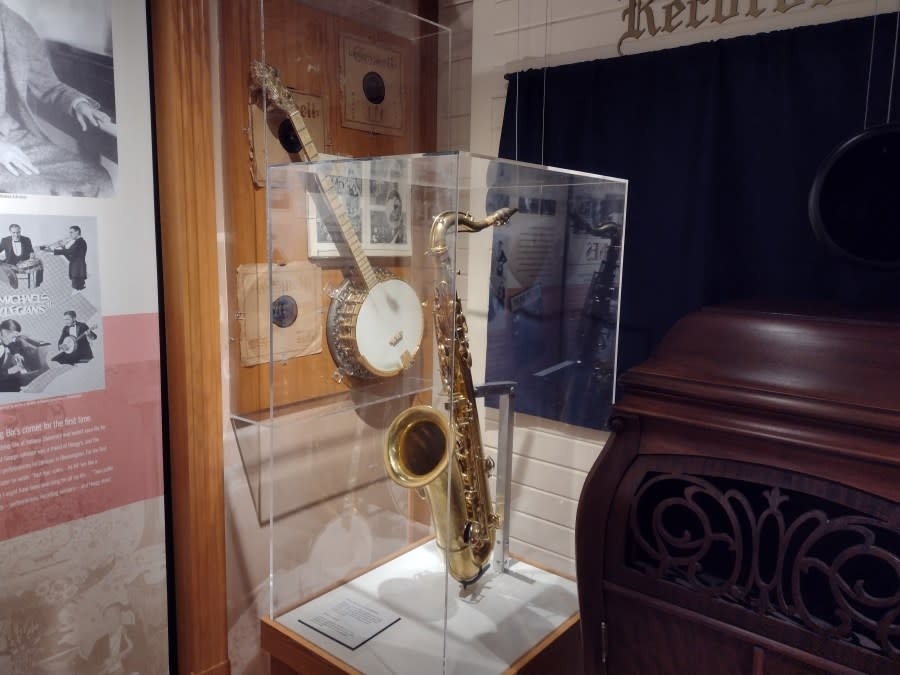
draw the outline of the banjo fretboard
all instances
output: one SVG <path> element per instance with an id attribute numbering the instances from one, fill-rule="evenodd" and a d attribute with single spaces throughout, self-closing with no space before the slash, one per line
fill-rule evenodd
<path id="1" fill-rule="evenodd" d="M 267 64 L 257 61 L 252 66 L 254 78 L 265 93 L 267 101 L 271 103 L 286 113 L 301 144 L 303 153 L 309 161 L 316 161 L 319 157 L 318 151 L 299 110 L 293 100 L 291 93 L 280 80 L 277 71 Z M 352 256 L 356 267 L 369 291 L 379 282 L 368 258 L 363 251 L 362 245 L 357 236 L 348 213 L 331 177 L 326 175 L 317 175 L 318 182 Z"/>

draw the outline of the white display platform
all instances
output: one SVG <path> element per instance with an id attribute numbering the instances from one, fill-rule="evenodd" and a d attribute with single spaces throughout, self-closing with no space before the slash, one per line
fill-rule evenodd
<path id="1" fill-rule="evenodd" d="M 367 675 L 454 673 L 460 675 L 493 675 L 503 672 L 548 635 L 561 626 L 578 611 L 576 583 L 514 559 L 505 574 L 488 573 L 474 587 L 463 590 L 459 583 L 445 575 L 443 558 L 433 540 L 279 617 L 276 622 Z M 399 615 L 400 619 L 353 650 L 301 623 L 347 603 L 361 605 L 376 613 Z M 446 646 L 443 640 L 446 605 Z"/>

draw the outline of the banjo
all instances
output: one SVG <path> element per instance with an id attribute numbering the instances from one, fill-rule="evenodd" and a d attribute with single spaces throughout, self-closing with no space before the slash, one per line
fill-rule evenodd
<path id="1" fill-rule="evenodd" d="M 424 322 L 421 302 L 415 290 L 406 282 L 384 268 L 375 268 L 365 255 L 346 209 L 330 176 L 318 176 L 321 190 L 335 218 L 355 264 L 355 274 L 348 275 L 332 295 L 326 323 L 327 341 L 331 355 L 341 373 L 354 378 L 369 379 L 397 375 L 410 366 L 419 350 L 424 330 Z M 308 161 L 317 161 L 319 154 L 303 119 L 290 93 L 280 80 L 276 69 L 260 61 L 254 61 L 251 66 L 251 90 L 264 90 L 267 101 L 286 113 Z"/>
<path id="2" fill-rule="evenodd" d="M 94 324 L 75 336 L 67 335 L 61 342 L 59 346 L 60 350 L 59 354 L 73 354 L 77 349 L 79 341 L 87 337 L 90 339 L 90 335 L 98 328 L 98 324 Z"/>

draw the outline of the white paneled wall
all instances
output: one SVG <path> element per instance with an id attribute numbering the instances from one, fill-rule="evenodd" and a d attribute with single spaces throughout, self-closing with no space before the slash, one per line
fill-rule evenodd
<path id="1" fill-rule="evenodd" d="M 619 39 L 628 27 L 623 13 L 629 2 L 623 0 L 442 0 L 439 21 L 453 29 L 453 52 L 450 148 L 496 156 L 506 96 L 505 74 L 514 71 L 617 56 Z M 516 427 L 512 540 L 513 551 L 570 574 L 574 574 L 574 517 L 581 485 L 606 436 L 584 432 L 574 437 L 544 421 L 518 416 Z M 679 28 L 623 41 L 621 48 L 624 54 L 663 49 L 704 41 L 869 15 L 874 11 L 896 11 L 899 2 L 894 0 L 837 0 L 815 6 L 813 1 L 781 3 L 790 10 L 776 13 L 779 0 L 758 0 L 756 6 L 765 12 L 756 19 L 746 16 L 750 0 L 738 0 L 739 15 L 723 23 L 711 20 L 716 6 L 730 7 L 730 1 L 712 0 L 699 5 L 698 17 L 710 17 L 696 29 Z M 486 328 L 487 285 L 483 274 L 474 271 L 490 269 L 490 239 L 483 236 L 478 240 L 462 241 L 458 258 L 461 269 L 460 285 L 473 346 L 483 345 Z M 483 379 L 484 354 L 474 353 L 473 375 L 476 381 Z M 486 442 L 493 452 L 497 437 L 489 418 Z M 661 6 L 654 5 L 658 28 L 664 23 Z"/>
<path id="2" fill-rule="evenodd" d="M 606 434 L 521 414 L 516 417 L 513 450 L 510 532 L 510 547 L 512 552 L 567 575 L 574 576 L 574 521 L 581 489 L 586 476 L 596 458 Z M 488 411 L 484 439 L 490 456 L 495 456 L 497 443 L 497 423 L 495 411 Z"/>
<path id="3" fill-rule="evenodd" d="M 453 29 L 449 68 L 445 62 L 440 63 L 438 90 L 438 150 L 467 150 L 469 146 L 469 139 L 472 63 L 472 32 L 473 6 L 471 0 L 441 0 L 438 22 Z M 449 83 L 445 81 L 449 74 Z"/>

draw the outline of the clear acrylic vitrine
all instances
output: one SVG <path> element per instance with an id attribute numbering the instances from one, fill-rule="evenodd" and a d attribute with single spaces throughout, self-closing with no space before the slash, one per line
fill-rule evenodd
<path id="1" fill-rule="evenodd" d="M 602 425 L 615 387 L 615 354 L 627 184 L 623 180 L 457 152 L 332 159 L 274 165 L 267 170 L 268 256 L 264 279 L 245 299 L 243 323 L 258 322 L 240 338 L 263 346 L 269 384 L 263 407 L 231 416 L 260 523 L 269 528 L 270 597 L 262 645 L 280 659 L 285 639 L 342 672 L 499 673 L 515 666 L 555 631 L 571 629 L 577 619 L 577 594 L 572 572 L 528 557 L 541 546 L 515 546 L 535 539 L 527 530 L 562 504 L 548 488 L 539 499 L 523 487 L 534 464 L 515 419 L 547 419 L 564 447 L 569 429 Z M 299 383 L 291 363 L 306 359 L 327 364 L 305 370 Z"/>

